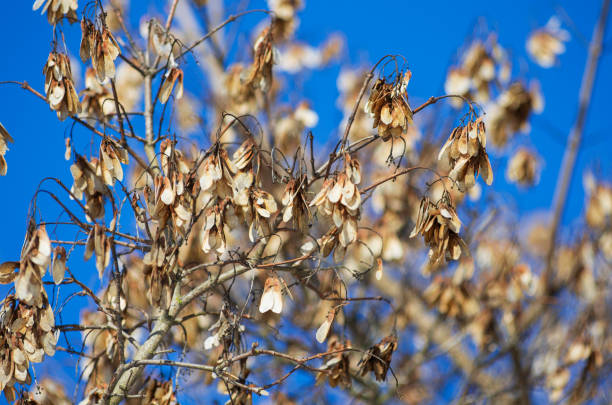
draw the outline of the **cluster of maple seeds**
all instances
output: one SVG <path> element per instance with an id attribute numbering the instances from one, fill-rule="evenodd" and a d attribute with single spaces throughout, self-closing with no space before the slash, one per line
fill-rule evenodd
<path id="1" fill-rule="evenodd" d="M 107 137 L 102 140 L 100 146 L 99 155 L 100 157 L 97 169 L 97 175 L 101 177 L 106 185 L 111 186 L 115 185 L 115 179 L 122 181 L 123 179 L 123 170 L 121 164 L 127 165 L 129 162 L 128 152 L 115 141 Z"/>
<path id="2" fill-rule="evenodd" d="M 194 177 L 190 175 L 190 162 L 181 151 L 175 149 L 173 140 L 167 139 L 160 143 L 160 155 L 162 174 L 157 174 L 152 181 L 153 190 L 148 183 L 144 187 L 143 192 L 146 205 L 151 218 L 157 222 L 157 235 L 159 235 L 171 219 L 176 235 L 185 235 L 192 218 L 192 211 L 193 197 L 196 183 Z M 144 216 L 140 217 L 141 226 L 145 226 Z M 142 176 L 149 176 L 145 172 Z"/>
<path id="3" fill-rule="evenodd" d="M 232 164 L 236 172 L 234 177 L 232 186 L 233 194 L 233 201 L 235 205 L 237 214 L 249 227 L 248 235 L 251 242 L 254 242 L 260 238 L 266 238 L 270 233 L 271 228 L 269 223 L 271 216 L 278 212 L 278 207 L 273 195 L 262 189 L 256 180 L 256 175 L 254 171 L 253 162 L 256 152 L 256 146 L 253 140 L 249 138 L 234 152 L 233 157 Z"/>
<path id="4" fill-rule="evenodd" d="M 273 82 L 272 68 L 276 61 L 276 49 L 273 45 L 273 34 L 269 27 L 262 30 L 255 40 L 253 47 L 253 61 L 249 66 L 239 63 L 232 64 L 226 71 L 224 81 L 227 97 L 228 109 L 235 113 L 242 114 L 254 112 L 257 106 L 257 95 L 262 92 L 267 92 L 271 90 Z"/>
<path id="5" fill-rule="evenodd" d="M 143 403 L 146 403 L 158 405 L 174 405 L 178 403 L 176 399 L 176 394 L 173 388 L 173 385 L 171 381 L 162 381 L 155 379 L 150 379 L 145 389 Z"/>
<path id="6" fill-rule="evenodd" d="M 51 357 L 55 352 L 55 347 L 58 335 L 54 328 L 54 316 L 45 291 L 42 284 L 42 279 L 51 260 L 51 244 L 44 225 L 31 231 L 19 262 L 7 262 L 0 265 L 0 283 L 4 284 L 14 282 L 15 286 L 15 295 L 9 295 L 2 303 L 2 316 L 0 327 L 0 389 L 4 390 L 6 398 L 10 401 L 15 398 L 14 383 L 28 384 L 32 381 L 28 371 L 30 362 L 41 362 L 45 353 Z M 14 272 L 15 267 L 19 268 L 18 272 Z"/>
<path id="7" fill-rule="evenodd" d="M 527 40 L 526 48 L 530 56 L 542 67 L 548 68 L 553 66 L 557 62 L 558 56 L 565 52 L 565 44 L 569 39 L 569 33 L 561 28 L 560 21 L 555 17 L 550 18 L 545 27 L 533 31 Z"/>
<path id="8" fill-rule="evenodd" d="M 50 108 L 57 112 L 58 118 L 63 121 L 69 116 L 75 115 L 81 112 L 81 106 L 73 81 L 69 57 L 65 54 L 55 52 L 51 52 L 43 69 L 43 73 L 45 77 L 45 91 Z"/>
<path id="9" fill-rule="evenodd" d="M 452 317 L 471 318 L 477 314 L 479 310 L 478 302 L 474 296 L 471 286 L 466 280 L 456 284 L 453 280 L 437 276 L 424 292 L 424 296 L 429 305 L 437 307 L 440 313 Z"/>
<path id="10" fill-rule="evenodd" d="M 454 129 L 446 142 L 441 149 L 438 156 L 438 160 L 442 160 L 447 162 L 451 169 L 449 176 L 456 181 L 462 191 L 471 188 L 475 183 L 476 176 L 480 174 L 487 185 L 491 185 L 493 180 L 493 173 L 486 149 L 486 141 L 485 126 L 481 116 L 474 121 L 469 121 L 466 126 L 459 126 Z"/>
<path id="11" fill-rule="evenodd" d="M 96 74 L 94 69 L 88 66 L 85 76 L 85 89 L 81 91 L 82 103 L 81 101 L 82 108 L 81 117 L 85 119 L 91 124 L 95 124 L 96 121 L 105 122 L 107 121 L 107 115 L 113 114 L 115 111 L 115 104 L 111 92 L 97 80 Z"/>
<path id="12" fill-rule="evenodd" d="M 505 146 L 511 137 L 518 131 L 527 131 L 529 127 L 528 121 L 532 113 L 538 113 L 542 111 L 543 107 L 543 101 L 538 86 L 534 81 L 528 90 L 522 82 L 514 82 L 502 93 L 501 93 L 493 105 L 487 110 L 487 124 L 493 145 L 497 147 L 501 147 Z"/>
<path id="13" fill-rule="evenodd" d="M 445 85 L 445 92 L 448 94 L 459 95 L 469 99 L 484 103 L 490 100 L 495 83 L 506 83 L 509 78 L 510 72 L 510 64 L 503 49 L 497 42 L 495 36 L 491 35 L 486 41 L 476 40 L 471 44 L 465 53 L 460 64 L 451 68 L 448 73 Z M 457 108 L 463 105 L 459 99 L 454 99 L 450 101 Z"/>
<path id="14" fill-rule="evenodd" d="M 103 182 L 101 178 L 97 173 L 98 172 L 99 160 L 93 157 L 90 162 L 84 157 L 80 155 L 76 155 L 75 162 L 71 165 L 70 169 L 73 179 L 73 184 L 71 188 L 71 193 L 76 199 L 80 200 L 85 196 L 86 201 L 87 217 L 89 220 L 103 217 L 105 212 L 104 207 L 104 197 L 106 190 Z"/>
<path id="15" fill-rule="evenodd" d="M 275 16 L 272 23 L 272 27 L 274 36 L 277 40 L 287 40 L 292 36 L 298 24 L 297 12 L 304 7 L 303 0 L 268 0 L 268 4 L 272 12 L 274 12 Z"/>
<path id="16" fill-rule="evenodd" d="M 235 63 L 229 67 L 225 74 L 224 84 L 227 94 L 228 109 L 233 112 L 239 114 L 245 114 L 253 111 L 256 109 L 257 101 L 256 95 L 257 93 L 256 89 L 251 86 L 245 85 L 243 79 L 246 69 L 245 65 L 240 63 Z"/>
<path id="17" fill-rule="evenodd" d="M 46 298 L 46 293 L 43 287 L 42 279 L 46 271 L 51 259 L 52 250 L 50 241 L 44 225 L 31 232 L 19 263 L 19 272 L 15 274 L 11 273 L 11 277 L 5 281 L 9 282 L 14 280 L 15 284 L 15 294 L 16 298 L 28 305 L 34 306 L 40 308 L 45 306 Z"/>
<path id="18" fill-rule="evenodd" d="M 408 127 L 413 122 L 412 119 L 413 114 L 406 98 L 406 88 L 411 77 L 411 73 L 409 69 L 405 73 L 397 75 L 394 81 L 388 83 L 385 78 L 379 78 L 372 87 L 369 99 L 365 106 L 365 111 L 374 119 L 373 128 L 378 128 L 378 134 L 386 141 L 393 137 L 397 137 L 407 133 Z"/>
<path id="19" fill-rule="evenodd" d="M 99 153 L 100 158 L 93 158 L 89 162 L 84 156 L 76 155 L 75 161 L 70 169 L 74 181 L 71 191 L 75 198 L 81 200 L 85 195 L 88 220 L 104 217 L 104 197 L 107 193 L 105 186 L 113 186 L 116 180 L 123 181 L 123 170 L 121 164 L 129 164 L 129 159 L 126 150 L 122 147 L 114 140 L 110 138 L 106 138 L 101 141 Z"/>
<path id="20" fill-rule="evenodd" d="M 318 384 L 327 379 L 328 384 L 332 387 L 337 387 L 348 388 L 352 385 L 350 369 L 350 359 L 347 350 L 351 349 L 351 341 L 346 341 L 342 342 L 335 336 L 328 341 L 328 352 L 336 352 L 328 357 L 328 359 L 321 368 L 328 371 L 328 373 L 319 373 L 316 379 Z"/>
<path id="21" fill-rule="evenodd" d="M 33 6 L 33 10 L 36 10 L 43 6 L 42 13 L 47 13 L 48 21 L 50 25 L 55 25 L 65 17 L 71 22 L 74 22 L 78 20 L 76 13 L 78 6 L 77 0 L 36 0 Z"/>
<path id="22" fill-rule="evenodd" d="M 397 349 L 398 343 L 397 336 L 391 335 L 385 337 L 377 344 L 369 348 L 360 361 L 358 367 L 362 376 L 365 376 L 368 372 L 372 372 L 374 374 L 377 381 L 385 381 L 387 373 L 389 369 L 393 352 Z"/>
<path id="23" fill-rule="evenodd" d="M 221 254 L 227 252 L 227 236 L 231 230 L 233 224 L 234 226 L 238 223 L 234 209 L 229 198 L 227 198 L 219 201 L 205 211 L 205 221 L 203 225 L 201 236 L 201 249 L 206 253 L 214 251 Z"/>
<path id="24" fill-rule="evenodd" d="M 59 333 L 53 330 L 55 325 L 53 312 L 47 301 L 45 306 L 41 308 L 29 306 L 22 301 L 18 301 L 15 296 L 8 295 L 1 304 L 2 318 L 0 324 L 0 388 L 3 392 L 8 402 L 14 401 L 16 392 L 15 384 L 22 384 L 29 385 L 32 381 L 29 371 L 30 363 L 38 363 L 42 361 L 45 354 L 52 357 L 55 353 L 55 348 Z"/>
<path id="25" fill-rule="evenodd" d="M 603 182 L 597 182 L 591 174 L 585 177 L 585 187 L 588 193 L 588 199 L 586 211 L 586 220 L 588 225 L 593 228 L 599 230 L 604 229 L 612 224 L 612 186 Z"/>
<path id="26" fill-rule="evenodd" d="M 253 63 L 245 73 L 245 77 L 244 84 L 256 88 L 260 89 L 265 92 L 269 89 L 272 82 L 272 68 L 275 62 L 275 49 L 273 46 L 273 40 L 270 28 L 264 28 L 255 41 L 253 47 Z"/>
<path id="27" fill-rule="evenodd" d="M 323 256 L 327 256 L 333 249 L 335 261 L 342 260 L 348 246 L 356 239 L 358 226 L 357 225 L 360 215 L 361 193 L 357 186 L 361 181 L 361 171 L 359 161 L 346 153 L 344 171 L 340 172 L 333 177 L 325 180 L 319 192 L 310 202 L 309 206 L 316 206 L 322 214 L 332 219 L 334 226 L 330 231 L 319 240 Z"/>
<path id="28" fill-rule="evenodd" d="M 532 185 L 537 181 L 538 173 L 538 161 L 536 156 L 529 150 L 525 148 L 521 148 L 509 159 L 506 175 L 508 179 L 512 182 L 524 185 Z"/>
<path id="29" fill-rule="evenodd" d="M 459 235 L 461 223 L 454 208 L 450 203 L 448 195 L 446 195 L 434 205 L 427 197 L 422 198 L 415 226 L 410 236 L 411 237 L 421 234 L 424 238 L 425 243 L 430 247 L 429 256 L 430 263 L 434 265 L 442 264 L 447 260 L 458 260 L 464 251 L 467 252 L 467 247 Z"/>
<path id="30" fill-rule="evenodd" d="M 326 379 L 331 387 L 339 386 L 343 388 L 348 388 L 352 385 L 351 376 L 351 369 L 349 353 L 352 347 L 350 340 L 341 341 L 338 337 L 334 335 L 328 340 L 328 352 L 333 353 L 327 357 L 327 360 L 320 369 L 329 371 L 326 373 L 319 373 L 316 379 L 317 385 Z M 373 373 L 377 381 L 385 381 L 391 362 L 392 355 L 398 346 L 398 340 L 396 335 L 390 335 L 383 338 L 382 340 L 365 351 L 357 364 L 358 373 L 362 376 Z M 332 317 L 336 310 L 332 310 L 330 313 Z"/>
<path id="31" fill-rule="evenodd" d="M 286 185 L 281 201 L 284 208 L 283 211 L 283 222 L 288 223 L 293 219 L 297 229 L 304 231 L 307 230 L 311 220 L 311 216 L 306 195 L 306 185 L 307 179 L 305 175 L 292 179 Z"/>
<path id="32" fill-rule="evenodd" d="M 206 254 L 215 247 L 218 253 L 222 253 L 226 250 L 225 236 L 231 225 L 241 220 L 247 224 L 249 228 L 248 235 L 251 242 L 255 242 L 259 238 L 268 236 L 270 229 L 269 218 L 278 211 L 278 207 L 272 195 L 259 187 L 253 167 L 253 159 L 256 154 L 256 146 L 252 139 L 247 139 L 234 153 L 231 160 L 224 148 L 218 147 L 204 160 L 200 184 L 204 205 L 213 200 L 214 206 L 209 208 L 205 214 L 205 223 L 202 235 L 202 249 Z M 215 238 L 210 239 L 211 235 Z"/>
<path id="33" fill-rule="evenodd" d="M 105 24 L 98 30 L 93 22 L 83 17 L 81 23 L 82 37 L 80 47 L 80 56 L 82 61 L 87 62 L 90 58 L 98 80 L 102 83 L 108 78 L 112 79 L 115 75 L 115 60 L 121 52 L 118 44 L 114 37 Z"/>

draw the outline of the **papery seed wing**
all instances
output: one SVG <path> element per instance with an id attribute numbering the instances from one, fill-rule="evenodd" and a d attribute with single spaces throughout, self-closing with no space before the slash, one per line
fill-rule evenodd
<path id="1" fill-rule="evenodd" d="M 259 310 L 260 313 L 264 313 L 268 311 L 273 309 L 274 305 L 274 295 L 272 290 L 270 289 L 269 289 L 263 293 L 260 301 Z"/>
<path id="2" fill-rule="evenodd" d="M 272 294 L 274 302 L 272 308 L 271 307 L 273 313 L 279 314 L 282 312 L 283 304 L 282 292 L 274 290 L 273 289 Z"/>

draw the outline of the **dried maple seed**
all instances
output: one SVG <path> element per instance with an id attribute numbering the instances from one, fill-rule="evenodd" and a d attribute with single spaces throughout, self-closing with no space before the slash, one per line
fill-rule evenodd
<path id="1" fill-rule="evenodd" d="M 271 310 L 273 312 L 277 314 L 281 313 L 283 306 L 282 289 L 280 279 L 277 277 L 268 277 L 265 282 L 264 289 L 260 302 L 259 308 L 259 312 L 264 313 Z"/>

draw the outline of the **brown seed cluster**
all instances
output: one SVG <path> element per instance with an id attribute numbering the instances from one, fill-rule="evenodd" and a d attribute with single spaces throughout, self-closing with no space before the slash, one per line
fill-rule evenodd
<path id="1" fill-rule="evenodd" d="M 465 190 L 470 188 L 475 185 L 475 180 L 479 173 L 487 185 L 491 185 L 493 180 L 493 173 L 486 149 L 486 140 L 485 125 L 480 117 L 474 121 L 470 121 L 466 126 L 459 126 L 454 129 L 448 139 L 439 152 L 438 159 L 447 162 L 451 170 L 449 175 L 452 179 L 456 180 L 461 190 Z"/>
<path id="2" fill-rule="evenodd" d="M 277 213 L 278 207 L 274 197 L 268 192 L 262 189 L 260 184 L 256 181 L 256 174 L 253 169 L 253 162 L 257 148 L 253 140 L 249 138 L 234 152 L 231 164 L 235 171 L 232 185 L 233 201 L 236 207 L 236 212 L 240 219 L 244 221 L 248 226 L 249 241 L 254 242 L 270 235 L 270 221 L 272 216 Z"/>
<path id="3" fill-rule="evenodd" d="M 87 62 L 91 58 L 92 65 L 96 73 L 98 80 L 102 83 L 108 78 L 113 79 L 115 76 L 115 60 L 121 52 L 118 44 L 113 35 L 105 25 L 98 30 L 94 23 L 84 17 L 81 21 L 82 36 L 80 48 L 80 56 L 83 62 Z"/>
<path id="4" fill-rule="evenodd" d="M 407 133 L 408 127 L 413 122 L 412 119 L 413 114 L 406 98 L 406 88 L 411 77 L 411 73 L 408 69 L 405 73 L 397 75 L 394 81 L 388 83 L 385 78 L 379 78 L 372 87 L 369 99 L 365 106 L 365 112 L 369 114 L 374 119 L 373 128 L 378 128 L 378 134 L 386 141 L 393 137 L 397 137 Z"/>
<path id="5" fill-rule="evenodd" d="M 237 114 L 244 114 L 256 112 L 258 105 L 262 104 L 261 93 L 270 93 L 275 90 L 272 71 L 273 65 L 277 63 L 277 51 L 274 45 L 274 40 L 273 31 L 268 27 L 262 30 L 255 40 L 253 47 L 253 62 L 247 66 L 241 63 L 235 63 L 229 66 L 225 74 L 224 82 L 226 97 L 225 102 L 227 105 L 226 109 Z"/>
<path id="6" fill-rule="evenodd" d="M 307 180 L 306 176 L 301 176 L 300 178 L 292 179 L 286 185 L 281 202 L 283 206 L 283 221 L 288 223 L 293 219 L 297 229 L 304 231 L 307 230 L 311 220 L 311 215 L 306 197 L 306 184 Z"/>
<path id="7" fill-rule="evenodd" d="M 218 147 L 209 156 L 205 158 L 202 164 L 202 171 L 199 181 L 203 200 L 205 204 L 215 197 L 222 198 L 231 197 L 233 194 L 232 188 L 233 182 L 233 178 L 235 171 L 233 164 L 224 148 Z"/>
<path id="8" fill-rule="evenodd" d="M 204 159 L 202 173 L 199 181 L 204 206 L 213 203 L 213 207 L 206 208 L 206 221 L 203 231 L 202 250 L 207 253 L 215 247 L 218 253 L 223 253 L 226 248 L 225 233 L 242 221 L 248 226 L 248 238 L 253 242 L 269 236 L 271 219 L 278 211 L 278 206 L 272 194 L 262 189 L 255 166 L 254 159 L 257 154 L 257 147 L 253 140 L 249 138 L 235 151 L 230 159 L 226 150 L 218 145 L 210 155 Z M 211 240 L 208 235 L 213 236 Z"/>
<path id="9" fill-rule="evenodd" d="M 170 282 L 170 270 L 177 260 L 177 256 L 168 254 L 168 241 L 174 238 L 185 237 L 193 225 L 192 220 L 194 213 L 198 184 L 195 175 L 187 168 L 193 163 L 175 148 L 174 144 L 169 138 L 160 143 L 160 149 L 162 173 L 156 175 L 150 183 L 146 180 L 143 188 L 144 208 L 140 204 L 140 197 L 134 196 L 133 205 L 139 214 L 137 219 L 142 227 L 149 227 L 151 231 L 153 242 L 151 249 L 145 256 L 143 260 L 147 268 L 147 273 L 151 278 L 151 291 L 149 295 L 151 302 L 161 304 L 163 298 L 170 299 L 165 288 Z M 147 212 L 152 220 L 149 224 L 146 218 Z"/>
<path id="10" fill-rule="evenodd" d="M 538 172 L 538 160 L 534 153 L 525 148 L 521 148 L 509 159 L 506 175 L 509 181 L 515 183 L 526 186 L 531 186 L 537 182 Z"/>
<path id="11" fill-rule="evenodd" d="M 242 63 L 237 63 L 232 65 L 231 65 L 225 75 L 224 83 L 227 94 L 228 109 L 233 112 L 239 114 L 245 114 L 256 110 L 257 102 L 256 93 L 257 95 L 256 89 L 244 83 L 243 77 L 245 77 L 247 68 Z"/>
<path id="12" fill-rule="evenodd" d="M 53 312 L 45 296 L 42 307 L 30 306 L 12 295 L 8 295 L 1 303 L 2 318 L 0 322 L 0 389 L 9 403 L 15 402 L 17 390 L 16 384 L 30 385 L 32 381 L 29 369 L 31 363 L 38 363 L 42 361 L 45 354 L 53 357 L 59 333 L 54 330 L 55 322 Z"/>
<path id="13" fill-rule="evenodd" d="M 15 297 L 27 305 L 34 306 L 40 308 L 44 306 L 46 301 L 46 294 L 43 288 L 42 279 L 46 272 L 51 259 L 51 244 L 44 225 L 31 232 L 29 239 L 22 254 L 19 266 L 19 271 L 14 279 L 15 285 Z"/>
<path id="14" fill-rule="evenodd" d="M 65 17 L 70 23 L 78 21 L 78 18 L 76 12 L 78 5 L 77 0 L 36 0 L 32 8 L 34 10 L 36 10 L 43 6 L 42 13 L 46 12 L 49 24 L 55 25 Z"/>
<path id="15" fill-rule="evenodd" d="M 0 265 L 0 283 L 5 284 L 14 282 L 15 294 L 7 296 L 2 303 L 0 325 L 0 389 L 4 390 L 5 397 L 10 401 L 14 400 L 16 391 L 14 387 L 15 383 L 30 384 L 31 378 L 28 370 L 31 362 L 41 362 L 45 354 L 53 357 L 58 336 L 54 328 L 55 324 L 53 312 L 50 306 L 42 282 L 51 258 L 51 244 L 44 225 L 32 230 L 29 233 L 26 244 L 19 262 L 7 262 Z M 15 268 L 19 268 L 18 272 L 14 272 Z"/>
<path id="16" fill-rule="evenodd" d="M 328 383 L 331 387 L 336 387 L 349 388 L 352 384 L 351 380 L 350 363 L 348 352 L 341 350 L 350 349 L 351 345 L 350 341 L 340 342 L 337 336 L 332 336 L 329 341 L 328 346 L 328 352 L 338 352 L 328 356 L 328 359 L 321 368 L 330 372 L 327 374 L 323 373 L 319 373 L 316 379 L 318 385 L 326 379 Z"/>
<path id="17" fill-rule="evenodd" d="M 319 244 L 325 257 L 334 249 L 334 259 L 339 260 L 344 257 L 347 247 L 356 240 L 357 232 L 357 225 L 360 214 L 361 194 L 357 186 L 361 180 L 361 171 L 359 161 L 346 154 L 344 171 L 339 173 L 332 178 L 325 180 L 319 192 L 312 200 L 308 206 L 312 207 L 316 206 L 322 214 L 332 219 L 334 226 L 327 234 L 322 237 Z"/>
<path id="18" fill-rule="evenodd" d="M 253 47 L 253 63 L 246 72 L 245 85 L 251 86 L 254 88 L 260 89 L 264 92 L 269 91 L 272 81 L 272 68 L 275 62 L 275 51 L 273 45 L 273 41 L 272 34 L 269 28 L 264 28 L 255 41 Z"/>
<path id="19" fill-rule="evenodd" d="M 227 252 L 227 235 L 229 235 L 233 225 L 235 226 L 238 222 L 235 212 L 235 208 L 229 198 L 219 201 L 211 207 L 206 210 L 205 215 L 205 222 L 202 229 L 201 238 L 201 247 L 205 254 L 214 250 L 220 254 Z"/>
<path id="20" fill-rule="evenodd" d="M 274 12 L 275 17 L 272 22 L 272 31 L 275 39 L 279 41 L 286 41 L 290 40 L 298 26 L 299 20 L 296 13 L 303 8 L 304 4 L 303 0 L 268 0 L 267 2 L 270 10 Z"/>
<path id="21" fill-rule="evenodd" d="M 43 73 L 45 77 L 45 92 L 47 96 L 47 100 L 52 110 L 56 111 L 59 119 L 63 121 L 69 116 L 78 115 L 81 111 L 81 106 L 73 81 L 69 57 L 65 54 L 55 52 L 51 52 L 43 69 Z"/>
<path id="22" fill-rule="evenodd" d="M 478 302 L 473 292 L 473 288 L 469 282 L 465 281 L 457 283 L 450 279 L 437 276 L 424 292 L 424 297 L 430 306 L 437 308 L 440 313 L 453 318 L 469 319 L 475 316 L 479 310 Z"/>
<path id="23" fill-rule="evenodd" d="M 123 182 L 123 173 L 122 164 L 126 165 L 129 163 L 129 159 L 127 151 L 111 138 L 107 137 L 102 140 L 100 145 L 99 156 L 100 157 L 96 175 L 101 177 L 106 185 L 111 186 L 115 185 L 115 179 Z"/>
<path id="24" fill-rule="evenodd" d="M 454 208 L 450 202 L 447 194 L 435 204 L 426 197 L 422 198 L 415 226 L 410 236 L 411 237 L 421 234 L 424 238 L 425 243 L 430 247 L 429 254 L 430 263 L 434 265 L 441 264 L 448 260 L 457 260 L 461 257 L 462 253 L 467 252 L 467 247 L 459 235 L 461 223 Z"/>
<path id="25" fill-rule="evenodd" d="M 460 63 L 449 70 L 445 84 L 445 93 L 457 95 L 482 103 L 486 103 L 491 99 L 493 90 L 498 84 L 505 84 L 509 80 L 511 67 L 505 51 L 498 43 L 494 34 L 485 39 L 478 39 L 472 42 L 464 54 Z M 451 103 L 458 108 L 463 104 L 459 98 L 451 99 Z"/>
<path id="26" fill-rule="evenodd" d="M 561 28 L 560 21 L 555 17 L 551 17 L 545 27 L 533 31 L 527 40 L 526 45 L 526 49 L 533 60 L 542 67 L 547 68 L 554 66 L 558 59 L 558 56 L 565 52 L 565 44 L 569 39 L 569 33 Z"/>
<path id="27" fill-rule="evenodd" d="M 591 175 L 587 175 L 585 179 L 585 186 L 588 196 L 588 200 L 586 208 L 586 221 L 588 225 L 594 229 L 601 230 L 612 227 L 612 186 L 603 182 L 599 182 Z"/>
<path id="28" fill-rule="evenodd" d="M 527 132 L 529 128 L 528 120 L 532 113 L 538 113 L 542 111 L 543 107 L 543 101 L 539 91 L 539 87 L 534 81 L 528 90 L 522 82 L 514 82 L 505 91 L 501 93 L 487 112 L 486 120 L 491 140 L 493 145 L 500 148 L 506 145 L 507 143 L 516 132 Z"/>
<path id="29" fill-rule="evenodd" d="M 174 391 L 172 381 L 162 381 L 155 379 L 150 379 L 146 386 L 143 401 L 143 403 L 158 405 L 177 405 L 176 395 Z"/>
<path id="30" fill-rule="evenodd" d="M 98 173 L 99 161 L 97 158 L 92 158 L 90 162 L 84 157 L 80 155 L 76 155 L 75 162 L 71 165 L 70 170 L 74 181 L 71 190 L 76 199 L 81 200 L 85 195 L 87 212 L 87 216 L 89 220 L 104 217 L 104 196 L 107 192 L 104 185 L 104 181 Z"/>
<path id="31" fill-rule="evenodd" d="M 94 68 L 88 67 L 85 76 L 85 89 L 80 94 L 82 98 L 82 110 L 79 116 L 87 121 L 92 125 L 98 122 L 107 122 L 107 116 L 115 113 L 115 103 L 112 94 L 105 86 L 101 85 L 97 79 Z"/>
<path id="32" fill-rule="evenodd" d="M 393 335 L 389 335 L 384 338 L 377 344 L 369 348 L 360 361 L 358 365 L 361 376 L 365 376 L 368 372 L 372 372 L 374 374 L 377 381 L 385 381 L 390 365 L 393 352 L 397 349 L 398 343 L 397 337 Z"/>
<path id="33" fill-rule="evenodd" d="M 90 162 L 84 157 L 77 154 L 75 162 L 70 169 L 74 181 L 71 191 L 77 199 L 81 200 L 85 196 L 86 200 L 87 216 L 89 220 L 103 217 L 104 213 L 104 195 L 108 194 L 105 186 L 113 186 L 116 178 L 121 182 L 123 178 L 123 170 L 121 164 L 129 164 L 127 152 L 114 140 L 107 137 L 101 141 L 99 153 L 99 158 L 92 158 Z"/>

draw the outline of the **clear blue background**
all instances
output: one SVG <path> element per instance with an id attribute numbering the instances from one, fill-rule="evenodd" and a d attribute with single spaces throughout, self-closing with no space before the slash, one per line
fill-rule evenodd
<path id="1" fill-rule="evenodd" d="M 401 53 L 408 61 L 414 75 L 408 89 L 413 107 L 433 95 L 440 95 L 448 66 L 481 16 L 491 29 L 498 32 L 500 44 L 511 52 L 514 65 L 514 76 L 539 79 L 545 98 L 545 112 L 532 120 L 532 130 L 529 136 L 521 135 L 520 142 L 534 146 L 545 161 L 539 185 L 524 191 L 505 183 L 505 159 L 496 160 L 494 188 L 517 201 L 519 211 L 547 210 L 550 206 L 567 135 L 575 118 L 577 97 L 587 52 L 584 39 L 589 40 L 601 6 L 600 1 L 442 1 L 321 1 L 309 0 L 300 15 L 301 23 L 297 35 L 298 39 L 319 45 L 332 31 L 345 33 L 347 46 L 343 60 L 355 65 L 368 64 L 389 53 Z M 1 85 L 0 90 L 0 120 L 16 140 L 6 155 L 9 168 L 7 177 L 0 177 L 0 262 L 18 259 L 24 235 L 28 207 L 40 180 L 47 176 L 59 177 L 67 186 L 72 184 L 68 162 L 63 160 L 65 134 L 70 130 L 71 121 L 60 122 L 43 101 L 14 85 Z M 43 92 L 42 68 L 51 48 L 51 29 L 44 16 L 30 10 L 34 0 L 6 1 L 0 16 L 0 36 L 3 40 L 0 70 L 0 80 L 26 80 L 38 91 Z M 566 225 L 578 220 L 583 210 L 585 198 L 582 185 L 582 173 L 587 168 L 594 168 L 605 178 L 610 179 L 612 142 L 609 137 L 612 132 L 610 93 L 612 89 L 611 36 L 608 29 L 600 68 L 564 219 Z M 571 18 L 580 34 L 570 29 L 572 39 L 558 67 L 541 69 L 527 59 L 524 43 L 530 31 L 545 24 L 557 6 L 562 6 Z M 320 114 L 320 121 L 314 133 L 322 144 L 329 137 L 337 137 L 336 129 L 342 117 L 336 106 L 336 79 L 339 68 L 335 66 L 309 75 L 303 94 Z M 78 54 L 79 28 L 76 24 L 65 31 L 72 54 Z M 132 9 L 146 3 L 147 10 L 165 10 L 164 2 L 132 1 Z M 45 372 L 44 367 L 37 366 L 38 377 Z M 250 8 L 259 8 L 263 2 L 255 1 Z M 74 369 L 54 372 L 68 375 Z M 44 208 L 49 199 L 43 199 L 40 207 Z M 88 268 L 97 279 L 92 263 Z M 79 0 L 80 8 L 86 2 Z"/>

